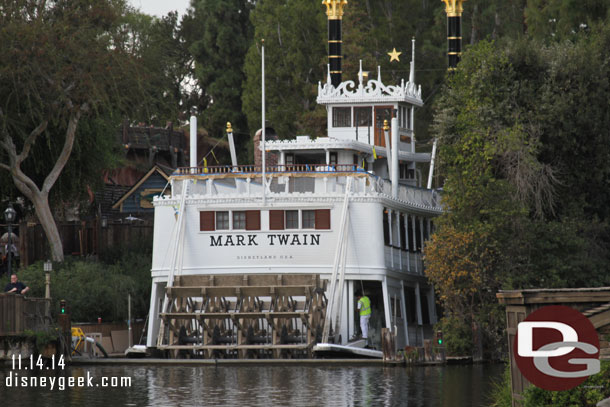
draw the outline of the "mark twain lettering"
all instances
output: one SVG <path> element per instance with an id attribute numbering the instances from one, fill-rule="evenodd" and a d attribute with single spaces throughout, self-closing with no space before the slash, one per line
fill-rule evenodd
<path id="1" fill-rule="evenodd" d="M 247 234 L 249 235 L 228 235 L 210 236 L 210 247 L 221 246 L 258 246 L 259 244 L 258 239 L 265 239 L 267 244 L 270 246 L 305 246 L 310 245 L 315 246 L 319 246 L 320 234 L 267 234 L 264 238 L 259 235 Z"/>

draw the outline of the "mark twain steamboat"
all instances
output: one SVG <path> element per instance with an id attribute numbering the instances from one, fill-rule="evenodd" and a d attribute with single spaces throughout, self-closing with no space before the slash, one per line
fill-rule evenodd
<path id="1" fill-rule="evenodd" d="M 329 66 L 326 80 L 318 86 L 317 102 L 328 111 L 327 137 L 298 136 L 290 140 L 267 140 L 265 127 L 255 137 L 255 164 L 217 167 L 198 167 L 191 143 L 191 167 L 178 169 L 170 178 L 171 195 L 156 197 L 150 314 L 147 346 L 169 351 L 172 356 L 210 357 L 309 357 L 318 342 L 345 344 L 359 332 L 355 295 L 361 291 L 370 298 L 373 311 L 369 336 L 372 346 L 379 348 L 381 328 L 391 328 L 397 346 L 423 346 L 423 340 L 430 337 L 436 319 L 434 292 L 423 273 L 422 248 L 433 227 L 433 219 L 442 212 L 439 195 L 433 189 L 422 187 L 422 173 L 418 166 L 431 161 L 431 153 L 416 152 L 414 130 L 415 110 L 423 105 L 420 86 L 415 83 L 414 50 L 409 78 L 395 85 L 384 85 L 380 68 L 370 80 L 360 65 L 357 81 L 341 81 L 341 21 L 345 0 L 325 0 L 329 22 Z"/>

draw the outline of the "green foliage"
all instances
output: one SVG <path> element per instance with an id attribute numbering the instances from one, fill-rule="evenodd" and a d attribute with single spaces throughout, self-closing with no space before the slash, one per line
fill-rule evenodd
<path id="1" fill-rule="evenodd" d="M 144 318 L 148 311 L 151 284 L 150 271 L 150 252 L 125 251 L 120 257 L 116 257 L 114 262 L 107 263 L 97 262 L 90 260 L 79 260 L 69 259 L 62 263 L 54 265 L 54 269 L 51 276 L 51 295 L 53 299 L 52 312 L 57 315 L 59 300 L 65 299 L 70 309 L 72 320 L 80 322 L 95 322 L 99 316 L 105 321 L 121 321 L 127 319 L 127 297 L 130 292 L 132 296 L 132 317 L 137 318 Z M 45 276 L 42 262 L 38 262 L 20 271 L 19 278 L 31 288 L 30 296 L 44 297 L 45 287 Z"/>
<path id="2" fill-rule="evenodd" d="M 325 78 L 326 54 L 326 19 L 323 6 L 317 2 L 290 1 L 284 0 L 270 0 L 257 3 L 250 16 L 254 30 L 254 41 L 247 51 L 244 68 L 246 79 L 242 97 L 244 109 L 251 129 L 261 129 L 261 39 L 265 40 L 266 110 L 266 118 L 281 138 L 288 138 L 297 133 L 308 133 L 312 129 L 302 128 L 301 115 L 305 112 L 311 112 L 315 107 L 315 99 L 317 95 L 317 82 Z"/>
<path id="3" fill-rule="evenodd" d="M 462 319 L 453 315 L 444 315 L 434 329 L 443 331 L 443 337 L 448 356 L 462 356 L 472 354 L 473 346 L 473 342 L 472 333 L 469 326 L 465 325 Z"/>
<path id="4" fill-rule="evenodd" d="M 610 381 L 610 362 L 602 360 L 600 373 L 590 377 L 580 385 L 572 389 L 563 391 L 548 391 L 532 386 L 528 387 L 523 393 L 524 400 L 523 407 L 552 407 L 556 406 L 575 407 L 593 407 L 600 401 L 606 398 L 610 397 L 610 388 L 607 386 Z M 492 397 L 494 407 L 510 407 L 512 399 L 511 390 L 510 366 L 507 364 L 502 382 L 494 386 Z"/>
<path id="5" fill-rule="evenodd" d="M 589 30 L 592 26 L 608 17 L 610 10 L 610 6 L 606 0 L 591 0 L 584 2 L 557 0 L 528 0 L 524 13 L 526 21 L 528 33 L 532 38 L 541 39 L 546 41 L 557 40 L 572 39 L 578 35 L 578 33 Z"/>
<path id="6" fill-rule="evenodd" d="M 249 133 L 245 115 L 242 110 L 242 90 L 245 79 L 243 67 L 246 53 L 252 41 L 252 26 L 250 20 L 250 11 L 253 6 L 252 1 L 242 0 L 192 0 L 190 12 L 182 24 L 191 28 L 189 38 L 189 49 L 194 61 L 194 76 L 201 93 L 200 102 L 203 124 L 211 136 L 218 137 L 225 135 L 226 122 L 231 122 L 241 162 L 246 159 L 242 146 L 246 145 Z"/>
<path id="7" fill-rule="evenodd" d="M 190 20 L 187 15 L 179 22 L 177 12 L 171 12 L 160 18 L 150 16 L 130 10 L 122 16 L 125 36 L 124 46 L 127 52 L 138 58 L 143 68 L 142 79 L 140 83 L 140 87 L 145 96 L 135 107 L 135 111 L 130 115 L 133 120 L 164 127 L 168 121 L 176 122 L 187 119 L 190 114 L 189 109 L 193 106 L 198 106 L 198 96 L 195 91 L 185 86 L 193 72 L 192 64 L 193 58 L 188 49 L 189 43 L 188 39 L 191 34 Z"/>
<path id="8" fill-rule="evenodd" d="M 447 314 L 461 319 L 464 327 L 472 326 L 472 318 L 484 331 L 484 343 L 488 349 L 494 349 L 503 324 L 503 316 L 489 317 L 496 301 L 494 294 L 497 290 L 542 287 L 574 287 L 608 285 L 610 277 L 606 271 L 610 263 L 607 183 L 610 178 L 609 146 L 610 142 L 610 115 L 606 107 L 610 96 L 610 65 L 604 51 L 610 43 L 610 29 L 602 28 L 580 35 L 575 43 L 565 42 L 547 46 L 529 39 L 522 39 L 510 44 L 483 41 L 466 52 L 457 72 L 448 78 L 448 83 L 435 103 L 437 111 L 433 128 L 439 139 L 440 171 L 445 178 L 443 200 L 448 211 L 436 222 L 438 229 L 436 235 L 426 248 L 427 273 L 435 285 Z"/>
<path id="9" fill-rule="evenodd" d="M 511 375 L 510 374 L 510 366 L 507 362 L 503 375 L 502 380 L 493 384 L 493 388 L 491 396 L 492 402 L 491 407 L 512 407 Z"/>
<path id="10" fill-rule="evenodd" d="M 58 331 L 56 327 L 51 327 L 47 330 L 36 331 L 28 330 L 24 331 L 25 336 L 32 338 L 34 340 L 37 350 L 40 351 L 48 344 L 56 342 L 59 340 L 59 335 Z"/>
<path id="11" fill-rule="evenodd" d="M 532 386 L 524 391 L 524 407 L 538 407 L 555 406 L 578 407 L 593 407 L 600 401 L 606 398 L 610 397 L 610 388 L 608 384 L 610 381 L 610 362 L 606 361 L 601 363 L 601 372 L 590 377 L 582 384 L 570 390 L 562 391 L 548 391 Z"/>

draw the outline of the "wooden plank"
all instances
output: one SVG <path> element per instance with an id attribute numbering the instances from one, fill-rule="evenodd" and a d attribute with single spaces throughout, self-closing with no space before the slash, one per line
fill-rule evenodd
<path id="1" fill-rule="evenodd" d="M 311 285 L 317 287 L 321 287 L 320 282 L 319 275 L 313 274 L 269 275 L 264 274 L 260 275 L 219 275 L 211 276 L 191 275 L 175 277 L 175 286 L 190 287 L 231 286 L 275 286 L 280 285 L 284 286 Z"/>
<path id="2" fill-rule="evenodd" d="M 239 285 L 237 286 L 216 286 L 212 287 L 206 286 L 189 286 L 169 287 L 165 288 L 167 292 L 172 298 L 181 297 L 241 297 L 245 296 L 262 297 L 277 296 L 275 295 L 286 296 L 310 296 L 315 287 L 310 285 L 284 286 L 245 286 Z"/>
<path id="3" fill-rule="evenodd" d="M 165 319 L 191 319 L 195 318 L 200 319 L 228 319 L 232 318 L 245 319 L 272 318 L 274 319 L 279 318 L 301 318 L 307 315 L 307 312 L 295 312 L 213 312 L 215 313 L 187 312 L 161 313 L 161 317 Z"/>
<path id="4" fill-rule="evenodd" d="M 265 350 L 281 349 L 291 350 L 289 349 L 303 350 L 307 349 L 313 345 L 303 344 L 277 345 L 266 344 L 260 345 L 257 345 L 162 345 L 158 347 L 159 349 L 178 350 L 237 350 L 241 349 L 248 350 Z"/>
<path id="5" fill-rule="evenodd" d="M 610 310 L 607 310 L 607 311 L 597 314 L 591 317 L 589 317 L 589 319 L 595 328 L 598 329 L 603 326 L 610 325 Z"/>

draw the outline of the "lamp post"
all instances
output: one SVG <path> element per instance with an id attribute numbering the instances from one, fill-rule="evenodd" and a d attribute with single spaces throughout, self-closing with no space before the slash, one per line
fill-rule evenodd
<path id="1" fill-rule="evenodd" d="M 52 270 L 52 263 L 50 260 L 46 260 L 44 264 L 45 280 L 45 297 L 46 301 L 45 306 L 45 315 L 50 318 L 50 301 L 51 297 L 50 292 L 50 284 L 51 276 L 50 274 Z"/>
<path id="2" fill-rule="evenodd" d="M 5 219 L 8 225 L 8 245 L 7 249 L 8 265 L 8 271 L 9 279 L 12 272 L 11 270 L 12 250 L 12 223 L 15 219 L 16 215 L 16 211 L 13 208 L 10 202 L 8 207 L 4 213 Z"/>

